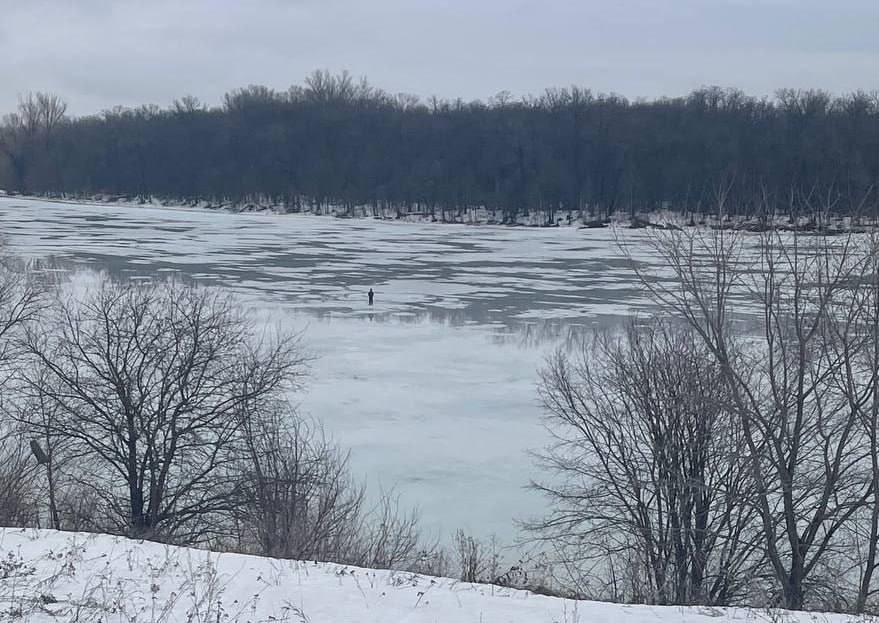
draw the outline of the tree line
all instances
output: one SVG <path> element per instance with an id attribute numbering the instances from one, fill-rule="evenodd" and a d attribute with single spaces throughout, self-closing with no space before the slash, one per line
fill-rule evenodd
<path id="1" fill-rule="evenodd" d="M 516 99 L 503 92 L 485 102 L 391 95 L 345 73 L 316 72 L 284 92 L 254 85 L 227 93 L 221 105 L 209 107 L 189 96 L 168 107 L 119 108 L 71 119 L 60 97 L 39 93 L 22 97 L 18 111 L 6 116 L 0 132 L 0 186 L 19 192 L 152 197 L 217 204 L 265 201 L 288 211 L 333 209 L 343 213 L 419 213 L 440 220 L 454 220 L 470 209 L 485 208 L 499 221 L 511 222 L 521 215 L 540 214 L 545 223 L 557 222 L 559 214 L 600 219 L 614 212 L 668 209 L 695 214 L 713 209 L 714 189 L 725 187 L 735 209 L 752 216 L 768 206 L 757 195 L 769 196 L 772 211 L 789 211 L 788 189 L 812 187 L 820 194 L 862 198 L 879 179 L 879 94 L 861 92 L 835 97 L 821 90 L 779 90 L 774 98 L 754 98 L 734 89 L 702 88 L 683 97 L 631 101 L 619 96 L 597 94 L 579 87 L 549 89 L 539 96 Z M 833 209 L 848 214 L 865 206 L 843 199 Z"/>

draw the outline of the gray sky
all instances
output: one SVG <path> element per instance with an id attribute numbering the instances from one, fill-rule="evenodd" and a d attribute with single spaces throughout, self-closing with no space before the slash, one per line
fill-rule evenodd
<path id="1" fill-rule="evenodd" d="M 702 85 L 738 86 L 753 95 L 771 95 L 778 87 L 821 87 L 837 93 L 879 89 L 879 0 L 334 0 L 156 0 L 137 2 L 90 0 L 0 0 L 0 112 L 11 111 L 19 93 L 35 90 L 55 91 L 69 101 L 71 113 L 85 114 L 117 105 L 168 104 L 175 98 L 190 93 L 211 104 L 219 103 L 225 91 L 252 83 L 284 90 L 314 69 L 347 70 L 392 93 L 407 92 L 423 96 L 486 98 L 504 89 L 516 95 L 540 93 L 545 87 L 575 84 L 632 98 L 683 94 Z"/>

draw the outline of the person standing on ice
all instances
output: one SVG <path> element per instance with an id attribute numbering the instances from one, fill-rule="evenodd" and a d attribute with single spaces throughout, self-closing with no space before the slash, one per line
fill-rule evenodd
<path id="1" fill-rule="evenodd" d="M 372 289 L 371 287 L 368 293 L 368 306 L 372 306 L 374 302 L 374 293 Z"/>

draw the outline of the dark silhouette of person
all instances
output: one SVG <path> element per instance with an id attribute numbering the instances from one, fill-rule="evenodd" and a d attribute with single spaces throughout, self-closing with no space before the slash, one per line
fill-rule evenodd
<path id="1" fill-rule="evenodd" d="M 374 293 L 371 287 L 368 293 L 368 303 L 371 307 L 372 306 L 374 302 Z"/>

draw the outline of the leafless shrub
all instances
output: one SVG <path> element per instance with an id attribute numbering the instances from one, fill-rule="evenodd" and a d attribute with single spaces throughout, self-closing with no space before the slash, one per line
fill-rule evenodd
<path id="1" fill-rule="evenodd" d="M 236 513 L 243 547 L 267 555 L 289 558 L 329 561 L 378 568 L 399 568 L 427 556 L 427 551 L 419 551 L 418 517 L 415 513 L 402 511 L 393 492 L 382 494 L 372 510 L 367 507 L 365 488 L 351 476 L 347 456 L 327 439 L 321 428 L 300 417 L 284 401 L 260 405 L 257 410 L 242 416 L 241 440 L 246 452 L 239 468 L 243 484 L 244 502 Z"/>
<path id="2" fill-rule="evenodd" d="M 18 435 L 5 435 L 0 430 L 0 526 L 24 526 L 37 525 L 39 514 L 38 489 L 36 483 L 37 474 L 28 449 L 18 442 Z"/>
<path id="3" fill-rule="evenodd" d="M 285 558 L 335 560 L 350 547 L 349 542 L 363 505 L 364 489 L 355 484 L 349 473 L 346 456 L 327 440 L 321 429 L 298 417 L 286 403 L 276 403 L 267 406 L 261 413 L 250 412 L 242 417 L 242 443 L 247 453 L 240 466 L 245 503 L 238 509 L 238 519 L 244 529 L 244 539 L 254 542 L 259 553 Z"/>
<path id="4" fill-rule="evenodd" d="M 499 576 L 499 555 L 496 539 L 491 539 L 487 543 L 479 540 L 459 529 L 455 535 L 455 546 L 460 572 L 460 579 L 465 582 L 478 583 L 488 583 L 495 582 Z"/>
<path id="5" fill-rule="evenodd" d="M 421 542 L 418 511 L 414 509 L 407 510 L 401 507 L 399 496 L 391 490 L 382 492 L 377 503 L 361 518 L 360 529 L 355 532 L 359 535 L 352 548 L 353 558 L 359 565 L 379 569 L 406 568 L 416 555 L 423 556 L 425 544 Z M 429 546 L 428 551 L 437 546 Z"/>
<path id="6" fill-rule="evenodd" d="M 413 559 L 407 564 L 404 570 L 410 572 L 421 575 L 441 577 L 453 577 L 453 563 L 446 549 L 436 546 L 425 548 L 422 546 L 414 555 Z"/>
<path id="7" fill-rule="evenodd" d="M 62 529 L 58 501 L 59 491 L 65 489 L 61 474 L 62 468 L 72 458 L 69 454 L 66 436 L 59 433 L 59 421 L 61 410 L 58 404 L 47 390 L 48 377 L 43 369 L 37 368 L 21 376 L 30 381 L 17 384 L 15 400 L 8 407 L 9 417 L 15 421 L 23 439 L 29 439 L 31 458 L 39 475 L 41 496 L 46 502 L 44 510 L 48 512 L 47 526 L 57 529 Z"/>

